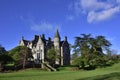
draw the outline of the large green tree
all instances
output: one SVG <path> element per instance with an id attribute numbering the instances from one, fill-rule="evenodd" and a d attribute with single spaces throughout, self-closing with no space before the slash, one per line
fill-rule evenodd
<path id="1" fill-rule="evenodd" d="M 78 63 L 82 64 L 82 67 L 84 67 L 84 65 L 95 66 L 101 66 L 105 64 L 104 61 L 105 63 L 104 55 L 106 54 L 102 53 L 107 49 L 109 49 L 109 47 L 111 44 L 104 36 L 100 36 L 92 37 L 91 34 L 81 34 L 81 36 L 75 37 L 75 42 L 73 46 L 73 50 L 75 54 L 79 54 L 81 58 L 77 59 L 77 60 L 81 61 Z"/>
<path id="2" fill-rule="evenodd" d="M 13 60 L 11 56 L 9 56 L 5 48 L 1 45 L 0 46 L 0 72 L 2 70 L 4 65 L 10 62 L 13 62 Z"/>
<path id="3" fill-rule="evenodd" d="M 6 64 L 6 63 L 14 61 L 11 56 L 6 53 L 4 53 L 0 55 L 0 61 L 2 64 Z"/>
<path id="4" fill-rule="evenodd" d="M 18 46 L 13 49 L 9 51 L 9 55 L 15 60 L 16 64 L 22 64 L 23 66 L 23 68 L 25 68 L 26 62 L 34 57 L 32 55 L 31 49 L 25 46 Z"/>

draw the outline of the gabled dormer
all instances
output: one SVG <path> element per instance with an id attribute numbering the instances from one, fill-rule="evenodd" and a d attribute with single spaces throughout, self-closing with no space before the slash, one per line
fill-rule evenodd
<path id="1" fill-rule="evenodd" d="M 29 41 L 25 40 L 24 39 L 23 35 L 19 43 L 19 46 L 27 46 Z"/>
<path id="2" fill-rule="evenodd" d="M 44 43 L 40 35 L 38 39 L 37 45 L 44 45 Z"/>

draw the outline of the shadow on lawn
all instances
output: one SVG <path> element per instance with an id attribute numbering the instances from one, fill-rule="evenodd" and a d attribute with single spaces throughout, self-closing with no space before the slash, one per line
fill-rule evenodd
<path id="1" fill-rule="evenodd" d="M 112 73 L 104 75 L 100 75 L 92 77 L 85 78 L 81 79 L 76 79 L 79 80 L 120 80 L 120 72 L 114 72 L 116 73 Z"/>

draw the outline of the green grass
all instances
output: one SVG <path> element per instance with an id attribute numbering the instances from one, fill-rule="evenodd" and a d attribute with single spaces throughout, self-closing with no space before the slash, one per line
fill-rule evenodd
<path id="1" fill-rule="evenodd" d="M 61 70 L 63 71 L 52 72 L 42 71 L 38 69 L 32 69 L 21 71 L 10 73 L 0 73 L 0 80 L 120 80 L 120 63 L 116 64 L 111 67 L 110 67 L 99 69 L 94 70 L 90 71 L 69 71 L 65 70 L 67 71 Z"/>
<path id="2" fill-rule="evenodd" d="M 120 80 L 120 72 L 115 72 L 113 73 L 102 75 L 91 77 L 84 78 L 82 79 L 77 79 L 80 80 Z"/>

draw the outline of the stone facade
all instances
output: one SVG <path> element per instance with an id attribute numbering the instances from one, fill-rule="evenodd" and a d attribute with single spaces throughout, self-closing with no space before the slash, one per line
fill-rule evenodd
<path id="1" fill-rule="evenodd" d="M 58 31 L 59 30 L 57 30 L 54 37 L 54 41 L 52 41 L 50 37 L 47 39 L 46 40 L 44 33 L 41 37 L 41 35 L 35 35 L 34 39 L 30 41 L 26 40 L 22 37 L 22 38 L 19 43 L 19 46 L 25 46 L 29 47 L 32 51 L 34 59 L 35 62 L 38 63 L 44 63 L 46 60 L 46 56 L 47 50 L 51 48 L 53 45 L 55 49 L 60 51 L 56 54 L 60 56 L 60 59 L 55 61 L 55 64 L 62 65 L 70 65 L 70 49 L 69 44 L 67 40 L 67 37 L 65 37 L 65 38 L 62 42 Z"/>

